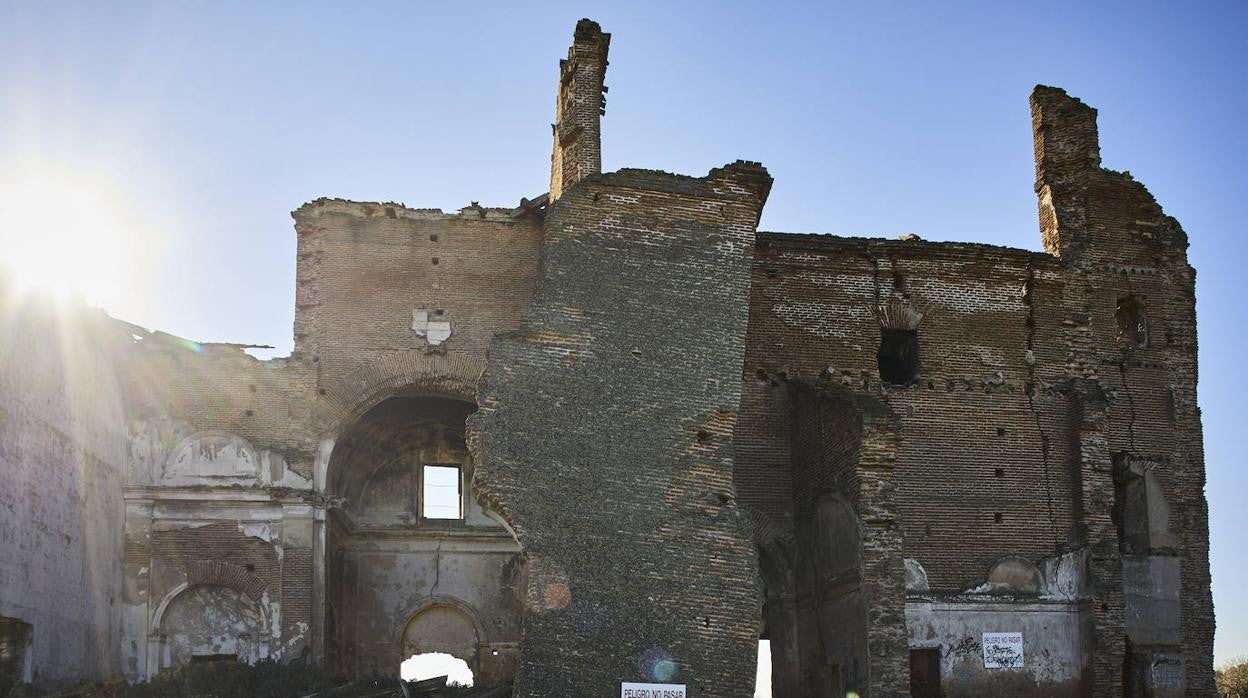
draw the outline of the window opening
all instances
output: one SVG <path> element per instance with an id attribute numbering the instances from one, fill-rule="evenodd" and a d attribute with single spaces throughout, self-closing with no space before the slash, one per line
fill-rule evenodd
<path id="1" fill-rule="evenodd" d="M 1116 316 L 1119 340 L 1137 347 L 1146 347 L 1148 343 L 1148 319 L 1142 298 L 1134 295 L 1129 295 L 1119 299 L 1116 308 Z"/>
<path id="2" fill-rule="evenodd" d="M 878 366 L 881 379 L 888 383 L 896 385 L 908 385 L 917 380 L 919 368 L 919 353 L 917 329 L 903 329 L 881 328 L 881 341 L 878 357 Z"/>
<path id="3" fill-rule="evenodd" d="M 459 466 L 449 465 L 426 465 L 423 469 L 422 504 L 422 517 L 428 519 L 463 519 L 460 470 Z"/>

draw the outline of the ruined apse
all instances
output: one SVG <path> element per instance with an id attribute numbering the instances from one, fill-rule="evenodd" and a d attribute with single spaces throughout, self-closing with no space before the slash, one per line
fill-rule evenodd
<path id="1" fill-rule="evenodd" d="M 558 72 L 549 192 L 501 208 L 471 204 L 455 212 L 321 198 L 294 211 L 297 257 L 294 351 L 287 357 L 258 361 L 240 344 L 203 344 L 136 327 L 88 309 L 55 312 L 3 292 L 0 314 L 11 335 L 0 347 L 0 687 L 22 679 L 48 688 L 114 674 L 138 681 L 188 661 L 306 659 L 342 675 L 394 674 L 409 655 L 443 651 L 466 662 L 478 681 L 513 680 L 516 696 L 616 695 L 625 682 L 681 685 L 688 696 L 751 696 L 760 639 L 769 647 L 776 696 L 1022 695 L 1165 696 L 1212 694 L 1212 615 L 1200 418 L 1196 403 L 1194 280 L 1184 231 L 1131 176 L 1101 168 L 1095 110 L 1056 88 L 1036 87 L 1031 98 L 1042 253 L 975 244 L 788 234 L 756 230 L 773 181 L 761 164 L 737 160 L 697 178 L 641 169 L 601 172 L 601 132 L 610 35 L 583 19 Z"/>

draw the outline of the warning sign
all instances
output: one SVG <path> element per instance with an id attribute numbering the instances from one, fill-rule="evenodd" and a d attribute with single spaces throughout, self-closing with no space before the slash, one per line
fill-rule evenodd
<path id="1" fill-rule="evenodd" d="M 634 683 L 624 682 L 622 686 L 621 698 L 687 698 L 686 685 L 680 684 L 662 684 Z"/>
<path id="2" fill-rule="evenodd" d="M 998 633 L 982 633 L 983 660 L 985 668 L 1020 668 L 1024 665 L 1023 650 L 1023 633 Z"/>

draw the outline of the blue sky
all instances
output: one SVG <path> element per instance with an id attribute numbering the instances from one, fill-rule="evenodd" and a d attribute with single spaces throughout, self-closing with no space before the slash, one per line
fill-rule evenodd
<path id="1" fill-rule="evenodd" d="M 1245 321 L 1239 278 L 1248 261 L 1245 160 L 1248 3 L 817 3 L 431 3 L 6 2 L 0 3 L 0 187 L 37 168 L 107 192 L 118 225 L 98 233 L 133 244 L 133 258 L 95 263 L 116 281 L 102 302 L 115 316 L 201 340 L 271 343 L 283 354 L 291 348 L 295 238 L 288 212 L 318 196 L 400 201 L 415 206 L 511 205 L 546 191 L 556 68 L 578 17 L 591 16 L 612 33 L 609 105 L 604 125 L 604 168 L 644 167 L 696 174 L 738 158 L 763 161 L 777 180 L 761 224 L 763 229 L 975 241 L 1039 249 L 1027 94 L 1036 82 L 1060 86 L 1099 109 L 1104 165 L 1133 172 L 1188 231 L 1198 279 L 1201 399 L 1205 422 L 1219 662 L 1248 652 L 1248 599 L 1238 580 L 1248 574 L 1248 509 L 1239 502 L 1248 485 L 1236 444 Z"/>

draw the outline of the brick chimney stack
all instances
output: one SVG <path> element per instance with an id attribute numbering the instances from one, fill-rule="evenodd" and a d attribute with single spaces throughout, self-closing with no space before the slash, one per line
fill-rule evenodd
<path id="1" fill-rule="evenodd" d="M 560 79 L 556 109 L 556 120 L 552 127 L 554 140 L 551 167 L 550 200 L 554 201 L 568 188 L 586 176 L 601 172 L 601 153 L 600 120 L 605 111 L 605 94 L 607 89 L 604 85 L 610 34 L 603 32 L 598 24 L 588 19 L 582 19 L 577 24 L 567 59 L 560 62 Z"/>

